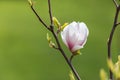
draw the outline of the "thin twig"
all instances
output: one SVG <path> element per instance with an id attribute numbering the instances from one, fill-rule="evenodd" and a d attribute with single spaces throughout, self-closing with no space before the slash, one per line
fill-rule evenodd
<path id="1" fill-rule="evenodd" d="M 73 53 L 70 58 L 70 62 L 72 62 L 72 60 L 75 55 Z"/>
<path id="2" fill-rule="evenodd" d="M 108 43 L 108 59 L 111 59 L 112 60 L 111 47 L 112 41 L 116 27 L 117 27 L 117 23 L 118 17 L 120 10 L 120 6 L 118 6 L 115 0 L 113 0 L 115 4 L 116 8 L 116 11 L 113 25 L 112 29 L 109 36 Z M 110 76 L 110 80 L 113 80 L 113 74 L 111 70 L 109 70 Z"/>
<path id="3" fill-rule="evenodd" d="M 73 66 L 70 62 L 62 48 L 60 44 L 57 36 L 55 32 L 54 31 L 53 29 L 52 32 L 52 33 L 55 39 L 58 46 L 59 51 L 60 51 L 68 64 L 76 77 L 78 80 L 81 80 L 78 74 Z M 51 9 L 50 0 L 48 0 L 49 8 L 49 12 L 51 23 L 51 27 L 53 23 L 52 18 L 52 13 Z"/>
<path id="4" fill-rule="evenodd" d="M 53 24 L 52 15 L 51 4 L 50 0 L 48 0 L 49 12 L 50 19 L 51 23 L 51 26 Z"/>
<path id="5" fill-rule="evenodd" d="M 34 13 L 42 24 L 49 30 L 51 29 L 46 25 L 46 24 L 41 18 L 38 14 L 33 7 L 33 5 L 31 5 L 31 8 Z"/>
<path id="6" fill-rule="evenodd" d="M 34 9 L 33 6 L 32 2 L 30 1 L 29 0 L 30 4 L 32 4 L 31 7 L 32 10 L 35 14 L 41 23 L 50 31 L 51 31 L 56 41 L 58 48 L 54 47 L 54 48 L 59 50 L 63 56 L 69 66 L 73 72 L 77 79 L 77 80 L 81 80 L 79 75 L 78 74 L 76 70 L 72 64 L 67 56 L 63 50 L 61 46 L 57 36 L 54 30 L 52 16 L 51 5 L 50 0 L 48 0 L 49 9 L 50 21 L 51 21 L 50 28 L 47 26 L 37 13 Z"/>
<path id="7" fill-rule="evenodd" d="M 77 79 L 77 80 L 81 80 L 81 79 L 76 70 L 68 58 L 63 50 L 57 37 L 57 36 L 53 30 L 52 32 L 54 37 L 59 48 L 59 50 L 63 56 L 69 66 L 73 72 Z"/>
<path id="8" fill-rule="evenodd" d="M 114 3 L 117 9 L 118 6 L 117 1 L 115 0 L 113 0 Z"/>
<path id="9" fill-rule="evenodd" d="M 117 26 L 120 25 L 120 22 L 116 24 Z"/>
<path id="10" fill-rule="evenodd" d="M 77 80 L 81 80 L 77 72 L 71 62 L 66 55 L 62 48 L 58 39 L 57 35 L 54 30 L 52 17 L 52 13 L 50 0 L 48 0 L 49 9 L 49 13 L 51 22 L 50 28 L 51 26 L 51 31 L 55 39 L 58 46 L 58 48 L 61 53 L 69 66 L 73 72 L 77 79 Z"/>

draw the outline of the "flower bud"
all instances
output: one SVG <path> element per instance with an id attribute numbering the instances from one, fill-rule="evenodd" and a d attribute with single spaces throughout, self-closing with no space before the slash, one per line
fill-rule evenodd
<path id="1" fill-rule="evenodd" d="M 118 60 L 115 64 L 111 61 L 113 60 L 108 59 L 108 66 L 112 72 L 115 76 L 116 80 L 120 80 L 120 56 L 118 56 Z"/>
<path id="2" fill-rule="evenodd" d="M 51 41 L 50 40 L 49 47 L 54 48 L 55 48 L 55 43 L 54 43 Z"/>
<path id="3" fill-rule="evenodd" d="M 28 1 L 31 7 L 32 5 L 33 7 L 33 2 L 30 0 L 28 0 Z"/>
<path id="4" fill-rule="evenodd" d="M 53 43 L 51 39 L 52 39 L 47 32 L 47 38 L 49 45 L 49 47 L 54 48 L 56 47 L 55 43 Z"/>
<path id="5" fill-rule="evenodd" d="M 65 44 L 74 55 L 74 51 L 75 52 L 80 49 L 83 48 L 83 47 L 85 44 L 86 43 L 89 32 L 89 31 L 85 23 L 81 22 L 82 23 L 77 22 L 73 22 L 71 23 L 65 27 L 61 33 L 61 35 L 62 39 Z"/>
<path id="6" fill-rule="evenodd" d="M 51 38 L 47 32 L 47 39 L 50 44 Z"/>
<path id="7" fill-rule="evenodd" d="M 109 80 L 106 78 L 108 78 L 106 73 L 103 68 L 102 70 L 101 68 L 100 72 L 100 76 L 101 80 Z"/>
<path id="8" fill-rule="evenodd" d="M 70 80 L 75 80 L 75 78 L 71 70 L 69 74 Z"/>
<path id="9" fill-rule="evenodd" d="M 60 24 L 58 20 L 56 19 L 58 18 L 53 17 L 53 22 L 55 26 L 59 28 L 60 26 Z"/>
<path id="10" fill-rule="evenodd" d="M 65 23 L 61 26 L 61 30 L 63 30 L 68 24 L 69 23 Z"/>
<path id="11" fill-rule="evenodd" d="M 108 66 L 113 73 L 114 73 L 114 65 L 111 59 L 109 59 L 107 60 Z"/>
<path id="12" fill-rule="evenodd" d="M 118 57 L 118 61 L 116 62 L 114 66 L 115 72 L 114 72 L 117 80 L 120 80 L 120 54 Z"/>

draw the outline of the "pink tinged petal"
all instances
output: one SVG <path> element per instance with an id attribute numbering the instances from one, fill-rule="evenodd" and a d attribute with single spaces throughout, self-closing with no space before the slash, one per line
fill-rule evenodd
<path id="1" fill-rule="evenodd" d="M 69 31 L 65 30 L 61 32 L 61 36 L 63 41 L 68 48 L 67 40 L 66 42 L 67 32 Z"/>
<path id="2" fill-rule="evenodd" d="M 89 33 L 88 29 L 85 23 L 81 22 L 82 23 L 77 22 L 79 23 L 73 22 L 72 23 L 65 27 L 63 31 L 61 33 L 62 39 L 66 46 L 73 52 L 79 49 L 83 48 L 83 47 L 85 44 L 87 40 L 87 37 Z"/>
<path id="3" fill-rule="evenodd" d="M 75 45 L 72 49 L 71 51 L 74 52 L 82 48 L 83 48 L 83 46 L 77 45 Z"/>
<path id="4" fill-rule="evenodd" d="M 69 27 L 68 29 L 69 26 L 70 25 L 66 26 L 62 32 L 61 31 L 61 36 L 63 41 L 68 48 L 67 40 L 66 39 L 68 35 Z"/>
<path id="5" fill-rule="evenodd" d="M 75 33 L 72 28 L 70 28 L 69 33 L 69 34 L 66 39 L 67 41 L 68 46 L 71 51 L 72 49 L 75 45 L 76 40 L 77 42 L 77 37 Z"/>
<path id="6" fill-rule="evenodd" d="M 76 46 L 76 42 L 78 41 L 78 35 L 80 34 L 76 34 L 77 29 L 76 25 L 77 27 L 77 23 L 76 22 L 72 22 L 69 27 L 69 31 L 67 32 L 69 32 L 67 38 L 68 46 L 71 51 L 73 51 L 74 46 Z"/>
<path id="7" fill-rule="evenodd" d="M 62 39 L 66 46 L 70 49 L 73 47 L 74 43 L 74 37 L 73 39 L 74 34 L 73 36 L 74 30 L 73 31 L 74 27 L 73 29 L 74 24 L 76 24 L 76 22 L 72 22 L 72 23 L 65 27 L 63 31 L 61 33 Z"/>

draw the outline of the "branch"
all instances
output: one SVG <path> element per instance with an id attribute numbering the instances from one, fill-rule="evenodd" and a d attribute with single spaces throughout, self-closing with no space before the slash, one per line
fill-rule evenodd
<path id="1" fill-rule="evenodd" d="M 120 25 L 120 22 L 116 24 L 117 26 Z"/>
<path id="2" fill-rule="evenodd" d="M 57 36 L 54 30 L 53 22 L 52 17 L 51 5 L 50 0 L 48 0 L 49 11 L 50 21 L 51 21 L 50 28 L 48 27 L 38 14 L 33 7 L 33 4 L 31 0 L 28 0 L 32 10 L 42 24 L 52 33 L 56 41 L 58 47 L 56 48 L 57 47 L 52 47 L 60 51 L 67 63 L 73 72 L 77 79 L 77 80 L 81 80 L 76 70 L 69 59 L 68 58 L 64 51 L 63 50 L 61 46 Z"/>
<path id="3" fill-rule="evenodd" d="M 31 8 L 33 12 L 41 23 L 49 30 L 51 29 L 46 25 L 46 24 L 41 18 L 35 10 L 33 6 L 33 5 L 32 1 L 30 4 L 32 4 L 31 7 Z"/>
<path id="4" fill-rule="evenodd" d="M 61 46 L 57 36 L 53 29 L 51 31 L 55 39 L 58 46 L 58 49 L 61 53 L 69 66 L 73 72 L 77 79 L 77 80 L 81 80 L 81 79 L 78 74 L 76 70 L 69 59 L 68 58 L 65 53 Z"/>
<path id="5" fill-rule="evenodd" d="M 109 36 L 108 43 L 108 59 L 111 59 L 112 61 L 111 48 L 112 41 L 114 34 L 115 30 L 118 25 L 119 24 L 120 24 L 119 22 L 117 25 L 118 16 L 120 11 L 120 5 L 118 6 L 117 2 L 114 0 L 112 1 L 115 3 L 116 9 L 116 13 L 115 14 L 113 26 Z M 110 76 L 110 80 L 113 80 L 113 74 L 111 70 L 109 70 Z"/>
<path id="6" fill-rule="evenodd" d="M 118 5 L 116 1 L 117 0 L 113 0 L 114 3 L 117 9 Z"/>
<path id="7" fill-rule="evenodd" d="M 52 15 L 51 5 L 50 0 L 48 0 L 49 12 L 50 19 L 51 23 L 51 26 L 53 24 Z"/>
<path id="8" fill-rule="evenodd" d="M 61 53 L 69 66 L 73 72 L 77 79 L 77 80 L 81 80 L 76 70 L 69 59 L 68 58 L 65 53 L 61 46 L 56 33 L 55 33 L 53 24 L 52 15 L 51 5 L 50 0 L 48 0 L 49 9 L 49 13 L 51 22 L 50 28 L 51 26 L 51 31 L 55 39 L 58 46 L 58 49 Z"/>
<path id="9" fill-rule="evenodd" d="M 73 72 L 77 79 L 77 80 L 81 80 L 81 79 L 76 70 L 69 59 L 68 58 L 62 48 L 59 41 L 57 36 L 53 30 L 52 33 L 57 43 L 59 51 L 60 51 L 67 63 Z"/>
<path id="10" fill-rule="evenodd" d="M 72 62 L 72 60 L 75 55 L 73 53 L 70 58 L 70 62 Z"/>

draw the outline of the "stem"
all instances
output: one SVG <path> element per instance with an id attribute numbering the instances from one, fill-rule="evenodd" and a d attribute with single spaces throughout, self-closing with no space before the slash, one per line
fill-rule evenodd
<path id="1" fill-rule="evenodd" d="M 73 72 L 77 79 L 77 80 L 81 80 L 76 70 L 69 59 L 68 58 L 62 48 L 58 39 L 57 35 L 54 31 L 54 29 L 52 25 L 53 25 L 52 14 L 51 5 L 50 0 L 48 0 L 49 12 L 50 19 L 51 23 L 50 28 L 51 26 L 51 31 L 55 39 L 58 46 L 58 49 L 61 53 L 69 66 Z"/>
<path id="2" fill-rule="evenodd" d="M 77 79 L 77 80 L 81 80 L 76 70 L 69 59 L 66 55 L 62 48 L 58 39 L 57 35 L 54 30 L 52 16 L 51 5 L 50 0 L 48 0 L 49 11 L 50 21 L 51 21 L 50 28 L 48 27 L 38 14 L 33 7 L 33 3 L 30 1 L 29 1 L 31 5 L 32 3 L 31 8 L 32 10 L 39 20 L 44 26 L 45 27 L 52 33 L 56 41 L 58 47 L 56 48 L 55 46 L 55 49 L 59 50 L 63 56 L 69 66 L 73 72 Z"/>
<path id="3" fill-rule="evenodd" d="M 67 63 L 73 72 L 77 79 L 77 80 L 81 80 L 76 70 L 69 59 L 68 58 L 62 48 L 57 37 L 57 36 L 53 30 L 52 33 L 57 43 L 59 51 L 60 51 Z"/>
<path id="4" fill-rule="evenodd" d="M 111 48 L 112 41 L 114 34 L 115 30 L 117 26 L 117 22 L 120 9 L 120 5 L 118 6 L 115 0 L 113 0 L 115 4 L 116 8 L 116 11 L 113 25 L 112 29 L 109 36 L 108 43 L 108 59 L 111 59 L 112 61 Z M 109 70 L 110 78 L 110 80 L 113 80 L 113 74 L 111 70 Z"/>
<path id="5" fill-rule="evenodd" d="M 113 0 L 114 3 L 117 9 L 118 5 L 116 1 L 117 0 Z"/>
<path id="6" fill-rule="evenodd" d="M 117 26 L 120 25 L 120 22 L 116 24 Z"/>
<path id="7" fill-rule="evenodd" d="M 70 62 L 72 62 L 72 60 L 75 55 L 73 53 L 70 58 Z"/>
<path id="8" fill-rule="evenodd" d="M 38 14 L 33 7 L 33 5 L 31 5 L 31 8 L 34 13 L 40 22 L 49 30 L 50 30 L 50 29 L 41 18 Z"/>
<path id="9" fill-rule="evenodd" d="M 52 15 L 51 5 L 50 0 L 48 0 L 49 12 L 50 19 L 51 23 L 51 26 L 53 24 Z"/>

